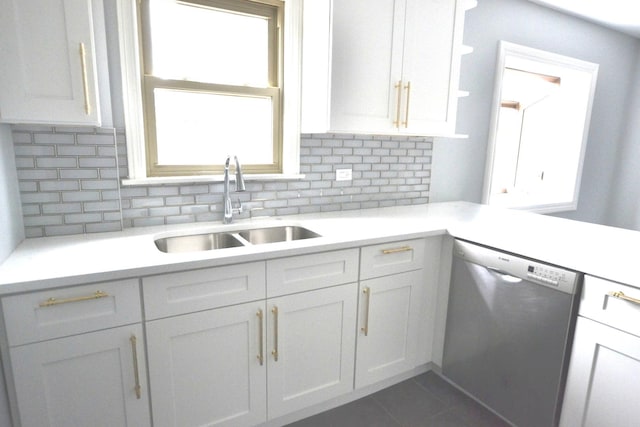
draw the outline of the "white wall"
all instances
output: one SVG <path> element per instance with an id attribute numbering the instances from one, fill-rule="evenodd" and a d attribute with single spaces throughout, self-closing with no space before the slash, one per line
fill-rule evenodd
<path id="1" fill-rule="evenodd" d="M 616 168 L 618 147 L 625 128 L 628 85 L 633 81 L 633 73 L 638 53 L 639 40 L 524 0 L 478 0 L 478 7 L 466 13 L 464 43 L 474 47 L 474 53 L 463 57 L 462 68 L 461 89 L 470 91 L 470 97 L 459 100 L 457 132 L 470 135 L 468 140 L 435 140 L 430 201 L 465 200 L 475 202 L 481 201 L 487 143 L 489 127 L 498 41 L 504 40 L 601 64 L 599 74 L 587 149 L 578 210 L 560 216 L 591 222 L 606 223 L 608 201 Z"/>
<path id="2" fill-rule="evenodd" d="M 0 124 L 0 264 L 24 238 L 24 230 L 16 170 L 13 144 L 9 125 Z M 0 364 L 0 427 L 11 426 L 5 386 L 1 363 Z"/>
<path id="3" fill-rule="evenodd" d="M 7 257 L 24 238 L 24 227 L 23 222 L 20 196 L 16 171 L 14 149 L 9 125 L 0 124 L 0 237 L 0 264 Z"/>
<path id="4" fill-rule="evenodd" d="M 640 46 L 638 46 L 638 56 L 635 71 L 635 82 L 630 85 L 628 111 L 625 113 L 621 111 L 626 120 L 626 128 L 622 140 L 622 145 L 618 153 L 618 161 L 619 167 L 615 176 L 613 188 L 613 195 L 610 200 L 610 208 L 607 223 L 613 226 L 640 230 Z"/>

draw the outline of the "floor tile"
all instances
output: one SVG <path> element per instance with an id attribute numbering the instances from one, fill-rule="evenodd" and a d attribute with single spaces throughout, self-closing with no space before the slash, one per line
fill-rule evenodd
<path id="1" fill-rule="evenodd" d="M 436 396 L 440 400 L 444 402 L 449 407 L 462 403 L 466 397 L 466 395 L 450 384 L 433 371 L 429 371 L 429 372 L 419 375 L 413 378 L 416 383 Z"/>
<path id="2" fill-rule="evenodd" d="M 431 418 L 446 409 L 446 404 L 425 390 L 412 380 L 408 380 L 371 395 L 388 413 L 404 427 L 424 426 L 427 419 Z"/>

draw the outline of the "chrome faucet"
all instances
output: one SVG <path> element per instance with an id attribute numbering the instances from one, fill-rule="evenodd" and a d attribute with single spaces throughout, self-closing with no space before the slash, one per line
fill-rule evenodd
<path id="1" fill-rule="evenodd" d="M 232 204 L 230 194 L 229 169 L 231 156 L 227 156 L 224 169 L 224 212 L 223 223 L 228 224 L 232 222 L 234 210 Z M 235 162 L 235 192 L 241 192 L 245 191 L 245 184 L 240 164 L 237 156 L 234 156 Z M 240 203 L 238 209 L 234 212 L 241 213 L 242 211 L 242 206 Z"/>

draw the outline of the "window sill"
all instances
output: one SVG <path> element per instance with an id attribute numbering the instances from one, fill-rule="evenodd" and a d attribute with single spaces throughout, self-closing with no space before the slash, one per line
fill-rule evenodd
<path id="1" fill-rule="evenodd" d="M 127 178 L 121 180 L 122 186 L 139 186 L 152 185 L 175 184 L 201 183 L 204 182 L 223 182 L 223 175 L 203 175 L 201 176 L 186 176 L 164 177 Z M 244 178 L 246 182 L 257 181 L 288 181 L 301 180 L 305 178 L 305 174 L 244 174 Z"/>

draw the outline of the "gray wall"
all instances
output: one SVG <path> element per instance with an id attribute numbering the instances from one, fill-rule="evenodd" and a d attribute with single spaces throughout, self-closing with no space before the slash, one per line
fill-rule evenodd
<path id="1" fill-rule="evenodd" d="M 599 74 L 587 149 L 578 210 L 558 215 L 590 222 L 603 223 L 607 221 L 610 192 L 619 159 L 617 153 L 621 147 L 621 138 L 625 131 L 629 86 L 640 82 L 633 77 L 640 41 L 631 37 L 524 0 L 479 0 L 478 7 L 468 12 L 465 26 L 464 43 L 474 47 L 474 53 L 463 57 L 461 88 L 470 91 L 471 95 L 460 100 L 458 114 L 458 132 L 469 135 L 469 140 L 435 140 L 432 173 L 431 201 L 465 200 L 475 202 L 481 201 L 497 51 L 499 39 L 600 64 Z"/>
<path id="2" fill-rule="evenodd" d="M 7 257 L 24 238 L 24 229 L 16 169 L 14 151 L 10 129 L 8 125 L 0 124 L 0 237 L 0 264 Z"/>
<path id="3" fill-rule="evenodd" d="M 640 45 L 638 51 L 638 57 L 634 74 L 636 80 L 629 86 L 629 93 L 630 101 L 628 105 L 628 110 L 624 115 L 627 125 L 621 141 L 622 145 L 618 153 L 617 161 L 618 167 L 612 187 L 614 193 L 610 200 L 610 209 L 607 224 L 618 227 L 640 230 Z"/>

